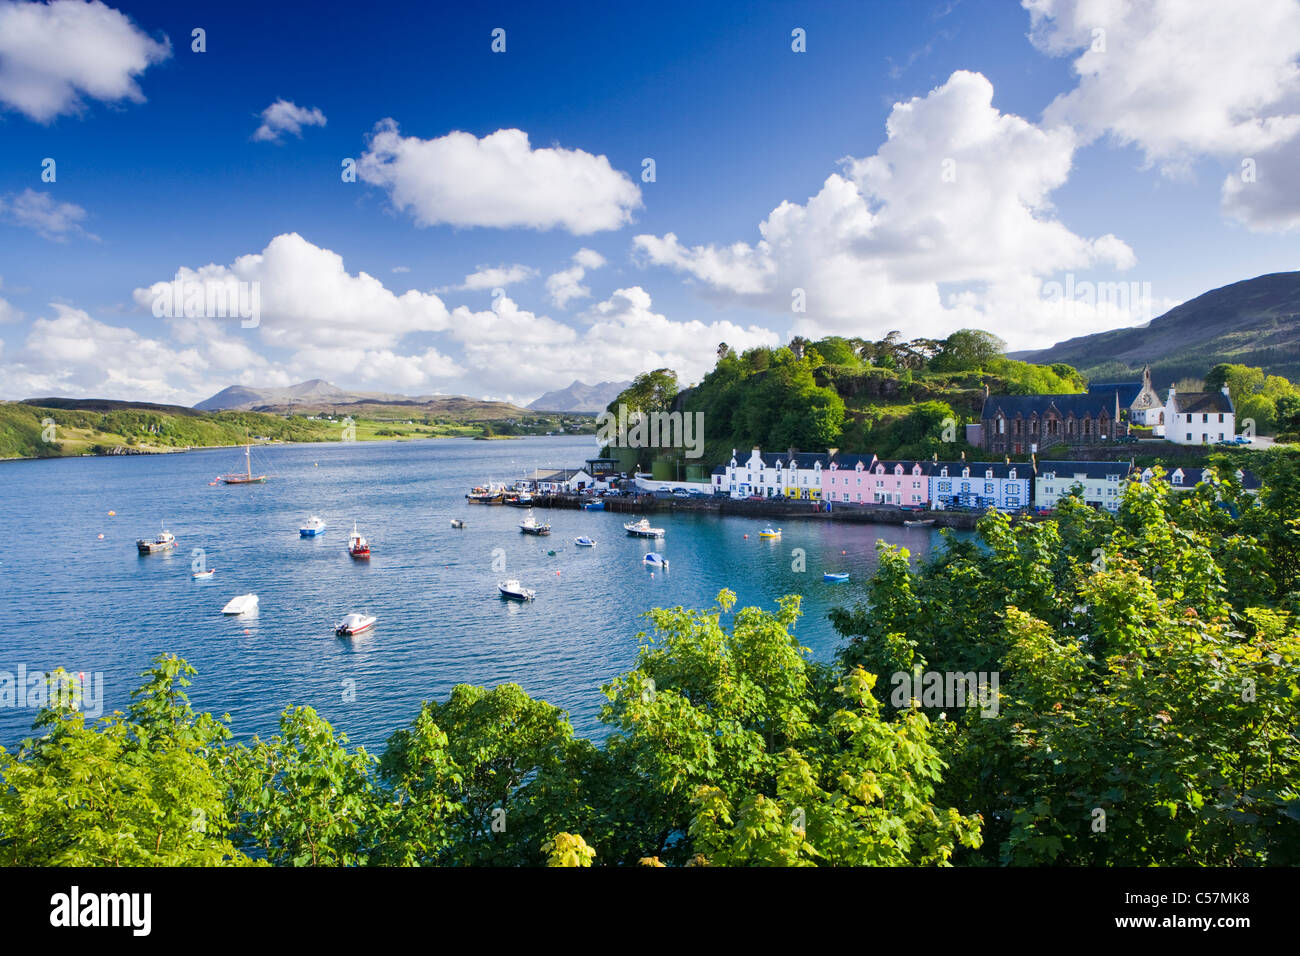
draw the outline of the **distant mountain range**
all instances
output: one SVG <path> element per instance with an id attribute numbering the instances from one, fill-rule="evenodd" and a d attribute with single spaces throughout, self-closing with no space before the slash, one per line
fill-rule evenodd
<path id="1" fill-rule="evenodd" d="M 1300 271 L 1264 275 L 1209 291 L 1167 312 L 1143 326 L 1093 334 L 1064 341 L 1047 349 L 1010 353 L 1010 357 L 1040 364 L 1063 362 L 1075 367 L 1092 380 L 1114 381 L 1139 379 L 1143 366 L 1149 364 L 1158 388 L 1185 378 L 1201 378 L 1217 363 L 1226 362 L 1262 367 L 1269 374 L 1281 375 L 1300 383 Z"/>
<path id="2" fill-rule="evenodd" d="M 278 414 L 350 414 L 371 416 L 378 411 L 384 417 L 426 415 L 434 415 L 465 420 L 495 420 L 528 415 L 526 410 L 514 404 L 459 396 L 412 396 L 375 392 L 349 392 L 319 378 L 283 388 L 254 388 L 243 386 L 230 386 L 194 406 L 197 411 L 254 411 Z"/>
<path id="3" fill-rule="evenodd" d="M 602 382 L 595 385 L 588 385 L 576 379 L 571 385 L 564 389 L 546 393 L 527 406 L 531 410 L 563 412 L 601 412 L 632 382 Z"/>

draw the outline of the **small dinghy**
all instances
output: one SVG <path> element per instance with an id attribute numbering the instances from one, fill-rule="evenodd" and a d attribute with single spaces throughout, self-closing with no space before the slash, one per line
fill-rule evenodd
<path id="1" fill-rule="evenodd" d="M 312 514 L 300 529 L 300 537 L 314 537 L 323 533 L 326 528 L 325 522 L 319 517 Z"/>
<path id="2" fill-rule="evenodd" d="M 458 529 L 462 529 L 465 527 L 465 523 L 463 519 L 451 519 L 450 523 L 452 528 Z"/>
<path id="3" fill-rule="evenodd" d="M 215 568 L 205 570 L 192 572 L 192 578 L 195 580 L 204 580 L 212 578 L 215 572 Z"/>
<path id="4" fill-rule="evenodd" d="M 643 563 L 648 566 L 655 567 L 660 567 L 667 571 L 669 565 L 669 561 L 657 552 L 648 552 L 643 559 Z"/>
<path id="5" fill-rule="evenodd" d="M 935 525 L 935 519 L 923 519 L 921 520 L 904 520 L 903 525 L 907 527 L 927 527 Z"/>
<path id="6" fill-rule="evenodd" d="M 843 583 L 849 581 L 849 573 L 824 572 L 823 577 L 824 582 L 835 583 Z"/>
<path id="7" fill-rule="evenodd" d="M 499 583 L 499 591 L 502 597 L 510 599 L 524 601 L 533 600 L 535 597 L 535 590 L 523 587 L 519 581 L 515 579 L 510 579 Z"/>
<path id="8" fill-rule="evenodd" d="M 781 529 L 776 529 L 774 530 L 769 527 L 759 533 L 758 537 L 761 539 L 775 539 L 781 537 Z"/>
<path id="9" fill-rule="evenodd" d="M 242 615 L 256 612 L 258 608 L 258 596 L 252 592 L 232 598 L 222 609 L 223 615 Z"/>
<path id="10" fill-rule="evenodd" d="M 352 636 L 367 631 L 376 623 L 376 617 L 353 612 L 348 614 L 334 626 L 336 635 L 341 637 Z"/>
<path id="11" fill-rule="evenodd" d="M 594 547 L 597 542 L 592 538 L 585 536 L 580 536 L 574 539 L 575 545 L 582 547 Z"/>

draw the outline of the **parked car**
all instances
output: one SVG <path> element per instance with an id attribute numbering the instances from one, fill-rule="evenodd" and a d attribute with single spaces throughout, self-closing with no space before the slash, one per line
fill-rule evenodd
<path id="1" fill-rule="evenodd" d="M 1243 445 L 1252 444 L 1253 440 L 1250 436 L 1242 435 L 1237 435 L 1232 440 L 1232 444 Z"/>
<path id="2" fill-rule="evenodd" d="M 1236 439 L 1228 439 L 1224 438 L 1215 442 L 1216 445 L 1236 446 L 1238 443 Z"/>

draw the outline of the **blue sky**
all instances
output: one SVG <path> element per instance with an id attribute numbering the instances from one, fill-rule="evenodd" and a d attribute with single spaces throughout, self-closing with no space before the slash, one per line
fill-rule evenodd
<path id="1" fill-rule="evenodd" d="M 1293 0 L 1250 0 L 1228 12 L 1193 0 L 859 3 L 613 4 L 343 5 L 161 4 L 0 3 L 0 398 L 64 394 L 192 403 L 229 384 L 280 385 L 318 376 L 355 390 L 482 395 L 524 402 L 573 380 L 619 379 L 665 364 L 694 381 L 710 366 L 716 344 L 778 344 L 793 334 L 942 335 L 962 326 L 987 327 L 1018 348 L 1143 321 L 1214 286 L 1295 266 L 1300 240 L 1300 6 Z M 189 281 L 258 283 L 258 326 L 218 315 L 154 315 L 158 285 L 180 275 Z M 1149 301 L 1055 302 L 1043 283 L 1126 282 L 1150 291 Z M 511 267 L 517 282 L 465 281 L 483 267 Z M 362 163 L 358 182 L 340 181 L 345 157 Z M 193 28 L 206 30 L 206 52 L 191 51 Z M 496 27 L 505 29 L 505 53 L 490 49 Z M 41 180 L 45 158 L 55 159 L 56 181 Z M 642 180 L 644 158 L 655 160 L 655 181 Z M 794 29 L 804 30 L 806 51 L 791 49 Z"/>

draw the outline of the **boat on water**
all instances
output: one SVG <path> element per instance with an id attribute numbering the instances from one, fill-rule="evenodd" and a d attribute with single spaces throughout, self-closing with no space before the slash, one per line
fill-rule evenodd
<path id="1" fill-rule="evenodd" d="M 210 568 L 210 569 L 192 572 L 192 578 L 195 580 L 206 580 L 212 578 L 215 572 L 216 568 Z"/>
<path id="2" fill-rule="evenodd" d="M 267 475 L 253 475 L 251 467 L 251 452 L 250 445 L 246 444 L 245 448 L 246 456 L 246 473 L 235 473 L 218 476 L 218 480 L 226 484 L 243 484 L 266 483 Z"/>
<path id="3" fill-rule="evenodd" d="M 354 530 L 349 536 L 347 549 L 350 556 L 356 559 L 369 559 L 371 551 L 368 541 L 357 529 L 356 523 L 354 520 Z"/>
<path id="4" fill-rule="evenodd" d="M 918 520 L 904 520 L 903 525 L 907 527 L 927 527 L 935 525 L 935 519 L 920 519 Z"/>
<path id="5" fill-rule="evenodd" d="M 477 504 L 499 505 L 504 503 L 505 497 L 505 488 L 498 484 L 490 484 L 486 486 L 477 486 L 465 495 L 468 503 Z"/>
<path id="6" fill-rule="evenodd" d="M 593 539 L 587 536 L 580 536 L 574 539 L 574 544 L 581 547 L 594 547 L 597 542 Z"/>
<path id="7" fill-rule="evenodd" d="M 655 567 L 660 567 L 667 571 L 669 567 L 669 561 L 661 555 L 656 552 L 648 552 L 643 559 L 643 563 L 648 566 Z"/>
<path id="8" fill-rule="evenodd" d="M 844 583 L 849 581 L 849 574 L 841 572 L 824 572 L 823 577 L 824 582 L 835 583 Z"/>
<path id="9" fill-rule="evenodd" d="M 169 531 L 162 529 L 158 535 L 152 540 L 142 539 L 137 539 L 137 549 L 140 554 L 151 554 L 165 552 L 175 549 L 177 545 L 175 538 Z"/>
<path id="10" fill-rule="evenodd" d="M 584 510 L 597 511 L 602 511 L 606 510 L 605 503 L 603 500 L 594 500 L 592 501 L 585 502 L 581 505 Z"/>
<path id="11" fill-rule="evenodd" d="M 533 600 L 535 597 L 535 590 L 523 587 L 517 579 L 509 579 L 499 583 L 499 591 L 502 597 L 517 600 L 524 601 Z"/>
<path id="12" fill-rule="evenodd" d="M 300 537 L 313 537 L 322 534 L 326 528 L 326 523 L 318 516 L 312 514 L 300 529 Z"/>
<path id="13" fill-rule="evenodd" d="M 335 624 L 335 634 L 340 637 L 351 636 L 365 632 L 376 623 L 376 617 L 354 612 L 345 615 L 343 619 Z"/>
<path id="14" fill-rule="evenodd" d="M 521 533 L 540 536 L 551 535 L 551 527 L 549 523 L 539 524 L 536 520 L 534 516 L 530 514 L 521 522 L 519 526 Z"/>
<path id="15" fill-rule="evenodd" d="M 665 530 L 661 528 L 656 528 L 651 526 L 647 518 L 643 518 L 638 521 L 629 522 L 624 524 L 625 531 L 630 535 L 635 537 L 652 538 L 660 538 L 665 536 Z"/>
<path id="16" fill-rule="evenodd" d="M 450 523 L 452 528 L 462 529 L 465 527 L 465 523 L 463 519 L 451 519 Z"/>
<path id="17" fill-rule="evenodd" d="M 528 492 L 522 492 L 518 494 L 505 499 L 506 504 L 517 507 L 532 507 L 534 502 L 534 498 L 532 494 Z"/>
<path id="18" fill-rule="evenodd" d="M 255 593 L 248 593 L 231 599 L 222 609 L 222 614 L 232 616 L 249 614 L 257 611 L 259 602 L 258 597 Z"/>
<path id="19" fill-rule="evenodd" d="M 775 539 L 781 537 L 781 529 L 772 529 L 769 527 L 759 532 L 758 538 L 762 539 Z"/>

